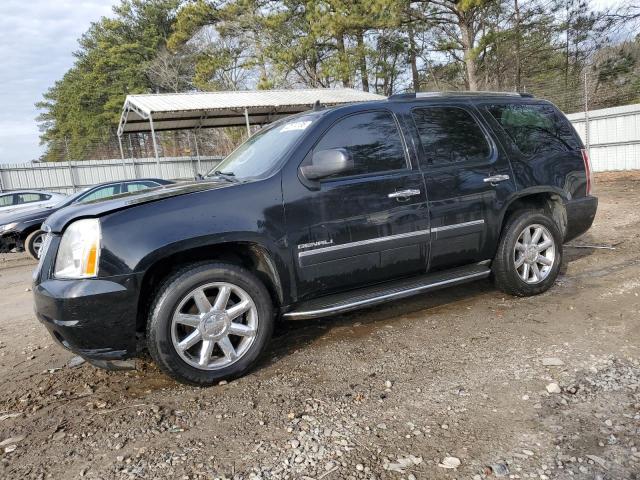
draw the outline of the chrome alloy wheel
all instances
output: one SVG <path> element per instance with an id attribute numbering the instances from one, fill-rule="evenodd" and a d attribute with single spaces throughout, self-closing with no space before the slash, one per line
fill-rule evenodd
<path id="1" fill-rule="evenodd" d="M 514 261 L 516 270 L 521 279 L 528 284 L 535 284 L 540 282 L 547 278 L 553 267 L 556 257 L 556 248 L 553 237 L 549 231 L 545 226 L 538 224 L 526 226 L 519 236 L 514 249 Z"/>
<path id="2" fill-rule="evenodd" d="M 255 340 L 259 320 L 256 306 L 251 298 L 241 287 L 228 283 L 218 282 L 200 286 L 189 293 L 181 300 L 172 317 L 171 332 L 173 346 L 181 358 L 192 367 L 202 370 L 217 370 L 233 364 L 246 354 Z"/>

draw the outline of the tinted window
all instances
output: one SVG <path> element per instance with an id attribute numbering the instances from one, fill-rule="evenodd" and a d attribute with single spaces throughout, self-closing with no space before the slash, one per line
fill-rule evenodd
<path id="1" fill-rule="evenodd" d="M 14 197 L 13 193 L 8 195 L 4 195 L 0 196 L 0 207 L 8 206 L 13 205 L 14 201 Z"/>
<path id="2" fill-rule="evenodd" d="M 413 117 L 419 132 L 421 142 L 424 150 L 427 163 L 434 166 L 451 164 L 461 162 L 477 162 L 486 161 L 490 154 L 490 147 L 483 132 L 473 117 L 465 110 L 454 107 L 430 107 L 430 108 L 413 109 Z"/>
<path id="3" fill-rule="evenodd" d="M 572 129 L 567 122 L 555 108 L 549 105 L 528 105 L 493 105 L 489 107 L 490 113 L 500 124 L 522 153 L 526 155 L 532 155 L 542 152 L 575 150 L 581 148 Z"/>
<path id="4" fill-rule="evenodd" d="M 354 162 L 354 169 L 346 174 L 351 175 L 365 174 L 406 168 L 407 164 L 401 139 L 396 123 L 391 113 L 383 111 L 379 112 L 370 112 L 352 115 L 340 120 L 332 126 L 315 147 L 313 152 L 331 149 L 340 148 L 347 149 Z"/>
<path id="5" fill-rule="evenodd" d="M 18 203 L 20 204 L 24 203 L 28 203 L 40 201 L 40 195 L 35 193 L 23 193 L 18 195 Z"/>
<path id="6" fill-rule="evenodd" d="M 129 192 L 134 192 L 154 187 L 157 187 L 158 185 L 152 182 L 134 182 L 126 184 L 126 191 Z"/>
<path id="7" fill-rule="evenodd" d="M 80 199 L 80 203 L 92 201 L 107 198 L 116 195 L 119 191 L 119 184 L 115 184 L 117 185 L 113 185 L 100 188 L 90 193 L 84 197 Z"/>
<path id="8" fill-rule="evenodd" d="M 45 194 L 39 194 L 40 199 L 41 201 L 45 201 L 51 199 L 51 195 Z"/>

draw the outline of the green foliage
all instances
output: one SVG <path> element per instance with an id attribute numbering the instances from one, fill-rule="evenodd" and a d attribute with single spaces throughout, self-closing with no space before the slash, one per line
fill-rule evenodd
<path id="1" fill-rule="evenodd" d="M 141 93 L 155 90 L 147 75 L 147 66 L 155 57 L 160 46 L 164 45 L 169 34 L 179 0 L 123 0 L 114 10 L 114 17 L 101 19 L 93 24 L 80 40 L 75 65 L 43 95 L 44 99 L 36 105 L 43 111 L 39 118 L 43 132 L 40 139 L 49 147 L 43 158 L 54 158 L 61 149 L 65 149 L 69 159 L 83 158 L 90 154 L 93 147 L 111 136 L 118 122 L 124 99 L 127 94 Z"/>
<path id="2" fill-rule="evenodd" d="M 593 100 L 593 104 L 598 107 L 605 107 L 614 104 L 636 103 L 640 101 L 640 35 L 632 41 L 624 42 L 619 45 L 604 48 L 598 51 L 595 56 L 594 74 L 595 80 L 590 86 L 590 95 Z"/>
<path id="3" fill-rule="evenodd" d="M 204 0 L 198 0 L 183 5 L 177 14 L 173 31 L 167 42 L 167 47 L 171 50 L 176 51 L 192 38 L 202 27 L 208 24 L 215 23 L 217 18 L 215 4 Z"/>

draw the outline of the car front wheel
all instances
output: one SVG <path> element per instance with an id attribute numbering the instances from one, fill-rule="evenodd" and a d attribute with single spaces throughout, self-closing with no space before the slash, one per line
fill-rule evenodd
<path id="1" fill-rule="evenodd" d="M 269 295 L 263 284 L 248 271 L 235 265 L 220 263 L 205 263 L 186 267 L 169 278 L 159 289 L 147 325 L 148 350 L 161 369 L 180 382 L 194 385 L 209 386 L 221 380 L 238 377 L 250 369 L 264 350 L 273 331 L 273 306 Z"/>
<path id="2" fill-rule="evenodd" d="M 553 220 L 546 215 L 533 210 L 523 210 L 512 215 L 503 231 L 497 253 L 492 266 L 494 280 L 498 288 L 506 293 L 518 296 L 529 296 L 542 293 L 551 287 L 557 277 L 561 263 L 562 255 L 562 237 L 557 226 Z"/>
<path id="3" fill-rule="evenodd" d="M 24 243 L 25 249 L 31 257 L 37 260 L 39 259 L 41 250 L 44 240 L 46 234 L 41 230 L 36 230 L 28 235 Z"/>

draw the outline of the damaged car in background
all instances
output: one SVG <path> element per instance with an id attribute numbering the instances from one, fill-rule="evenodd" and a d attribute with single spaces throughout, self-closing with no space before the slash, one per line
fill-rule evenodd
<path id="1" fill-rule="evenodd" d="M 55 201 L 38 205 L 28 209 L 20 209 L 4 214 L 0 213 L 0 253 L 26 250 L 31 257 L 38 259 L 45 235 L 41 227 L 46 218 L 55 212 L 67 206 L 108 198 L 121 193 L 138 191 L 172 183 L 166 180 L 152 178 L 124 181 L 106 182 L 86 188 L 68 197 L 57 195 Z"/>

